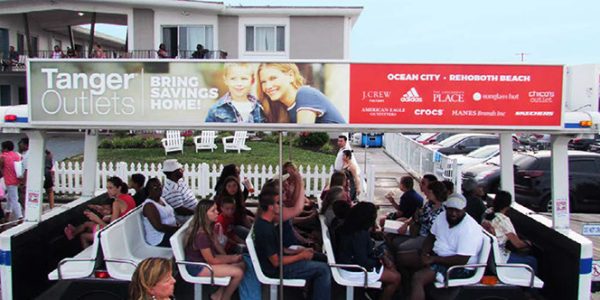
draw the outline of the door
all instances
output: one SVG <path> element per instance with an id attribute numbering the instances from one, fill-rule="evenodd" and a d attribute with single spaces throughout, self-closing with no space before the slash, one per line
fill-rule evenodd
<path id="1" fill-rule="evenodd" d="M 178 27 L 174 26 L 172 27 L 163 27 L 163 42 L 165 45 L 168 53 L 170 57 L 176 57 L 178 53 Z"/>
<path id="2" fill-rule="evenodd" d="M 600 188 L 600 165 L 598 160 L 593 158 L 579 157 L 569 160 L 569 182 L 571 194 L 571 205 L 573 210 L 582 211 L 587 211 L 591 212 L 596 211 L 600 211 L 600 195 L 598 191 Z"/>
<path id="3" fill-rule="evenodd" d="M 10 85 L 0 85 L 0 105 L 3 106 L 7 106 L 11 105 L 11 89 Z"/>
<path id="4" fill-rule="evenodd" d="M 6 59 L 7 57 L 8 59 L 9 45 L 9 36 L 8 29 L 2 28 L 0 28 L 0 53 L 2 53 L 1 57 Z"/>

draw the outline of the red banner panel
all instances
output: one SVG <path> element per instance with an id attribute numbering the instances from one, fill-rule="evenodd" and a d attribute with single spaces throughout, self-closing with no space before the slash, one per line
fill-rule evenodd
<path id="1" fill-rule="evenodd" d="M 408 124 L 441 125 L 520 126 L 561 126 L 562 91 L 563 85 L 563 66 L 495 65 L 439 65 L 417 64 L 350 64 L 350 110 L 349 119 L 351 124 Z"/>

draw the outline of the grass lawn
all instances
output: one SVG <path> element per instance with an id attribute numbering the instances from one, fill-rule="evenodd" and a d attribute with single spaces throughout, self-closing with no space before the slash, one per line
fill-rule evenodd
<path id="1" fill-rule="evenodd" d="M 223 152 L 222 144 L 218 144 L 218 149 L 212 152 L 206 150 L 196 153 L 193 147 L 185 147 L 184 153 L 170 153 L 166 157 L 163 148 L 139 149 L 98 149 L 98 161 L 103 162 L 120 162 L 161 163 L 168 158 L 176 158 L 180 163 L 196 164 L 200 163 L 217 164 L 224 164 L 234 163 L 238 165 L 242 164 L 261 165 L 271 165 L 276 166 L 279 162 L 279 155 L 278 144 L 266 142 L 254 141 L 247 141 L 247 146 L 251 147 L 252 151 L 243 151 L 239 154 L 231 151 Z M 292 161 L 297 165 L 314 166 L 319 165 L 331 166 L 335 160 L 335 155 L 316 152 L 295 147 L 292 147 L 291 153 Z M 289 159 L 290 145 L 283 145 L 284 152 L 283 156 L 284 162 Z M 69 161 L 82 161 L 84 156 L 80 155 L 69 159 Z"/>

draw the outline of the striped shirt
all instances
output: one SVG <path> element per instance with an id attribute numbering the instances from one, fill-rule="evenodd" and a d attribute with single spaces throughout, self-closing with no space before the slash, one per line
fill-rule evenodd
<path id="1" fill-rule="evenodd" d="M 182 177 L 177 183 L 167 178 L 163 189 L 162 196 L 166 201 L 169 205 L 175 209 L 180 207 L 184 207 L 192 210 L 196 208 L 197 202 L 194 193 L 189 187 Z"/>

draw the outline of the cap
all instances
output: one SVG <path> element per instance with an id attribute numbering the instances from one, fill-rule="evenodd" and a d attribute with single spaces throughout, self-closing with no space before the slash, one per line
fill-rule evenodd
<path id="1" fill-rule="evenodd" d="M 162 171 L 165 172 L 172 172 L 182 168 L 182 165 L 176 160 L 178 159 L 168 159 L 163 162 Z"/>
<path id="2" fill-rule="evenodd" d="M 466 200 L 464 196 L 455 193 L 448 196 L 447 200 L 443 202 L 443 205 L 448 208 L 453 208 L 457 209 L 462 210 L 466 207 Z"/>
<path id="3" fill-rule="evenodd" d="M 283 181 L 287 180 L 290 176 L 290 174 L 288 173 L 284 174 L 283 174 L 281 178 L 282 178 L 282 182 Z M 277 174 L 272 177 L 272 180 L 279 180 L 280 176 Z"/>
<path id="4" fill-rule="evenodd" d="M 468 192 L 474 191 L 477 187 L 478 185 L 477 181 L 471 178 L 467 179 L 465 179 L 462 184 L 462 186 L 461 186 L 463 191 Z"/>

